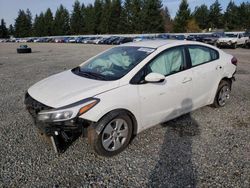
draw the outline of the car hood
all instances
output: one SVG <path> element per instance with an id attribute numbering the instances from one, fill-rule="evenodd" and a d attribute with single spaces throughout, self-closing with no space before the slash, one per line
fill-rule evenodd
<path id="1" fill-rule="evenodd" d="M 83 77 L 76 75 L 69 70 L 49 77 L 45 79 L 40 81 L 28 89 L 29 95 L 36 100 L 46 105 L 51 107 L 56 108 L 62 107 L 79 101 L 86 98 L 92 97 L 99 94 L 115 88 L 119 87 L 119 81 L 104 81 L 91 79 Z"/>

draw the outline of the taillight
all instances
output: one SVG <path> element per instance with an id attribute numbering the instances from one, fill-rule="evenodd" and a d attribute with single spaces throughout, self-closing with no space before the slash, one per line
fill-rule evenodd
<path id="1" fill-rule="evenodd" d="M 236 57 L 234 57 L 231 59 L 231 63 L 235 65 L 236 67 L 238 62 L 238 61 Z"/>

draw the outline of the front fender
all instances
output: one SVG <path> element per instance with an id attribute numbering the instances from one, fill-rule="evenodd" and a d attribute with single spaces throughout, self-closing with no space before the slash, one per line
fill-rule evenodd
<path id="1" fill-rule="evenodd" d="M 128 85 L 123 86 L 100 94 L 95 96 L 95 97 L 100 99 L 100 102 L 86 113 L 80 116 L 80 118 L 88 120 L 93 122 L 97 122 L 105 115 L 112 111 L 119 109 L 127 110 L 129 112 L 135 117 L 138 125 L 138 132 L 140 129 L 141 120 L 140 115 L 140 102 L 137 90 L 137 86 L 128 84 Z"/>

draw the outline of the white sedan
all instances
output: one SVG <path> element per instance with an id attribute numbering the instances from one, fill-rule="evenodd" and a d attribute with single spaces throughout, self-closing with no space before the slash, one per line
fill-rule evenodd
<path id="1" fill-rule="evenodd" d="M 89 142 L 97 154 L 105 156 L 113 156 L 125 149 L 134 135 L 157 124 L 168 121 L 181 115 L 210 104 L 216 107 L 222 107 L 227 103 L 236 71 L 237 59 L 215 47 L 197 42 L 187 41 L 155 40 L 129 43 L 112 48 L 88 60 L 72 70 L 68 70 L 45 79 L 37 83 L 28 89 L 25 98 L 26 107 L 33 117 L 40 130 L 51 138 L 55 151 L 59 148 L 60 142 L 66 143 L 73 138 L 73 134 L 80 134 L 87 135 Z"/>

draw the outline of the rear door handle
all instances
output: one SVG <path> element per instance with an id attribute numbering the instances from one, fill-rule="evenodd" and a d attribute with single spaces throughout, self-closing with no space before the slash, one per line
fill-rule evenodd
<path id="1" fill-rule="evenodd" d="M 187 77 L 183 79 L 182 83 L 186 83 L 192 81 L 192 78 L 191 77 Z"/>

